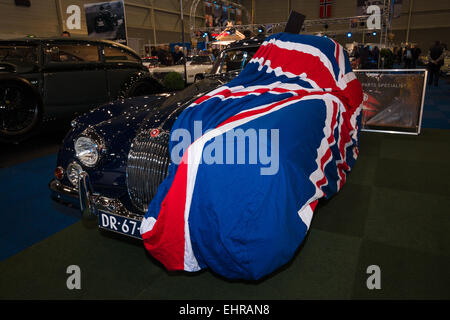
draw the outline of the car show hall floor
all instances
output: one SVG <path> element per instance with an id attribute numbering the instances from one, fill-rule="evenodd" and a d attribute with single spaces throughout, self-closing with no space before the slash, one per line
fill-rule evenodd
<path id="1" fill-rule="evenodd" d="M 20 155 L 15 159 L 3 157 L 0 162 L 0 219 L 0 299 L 283 299 L 450 299 L 450 160 L 450 130 L 434 128 L 430 124 L 419 136 L 397 135 L 363 132 L 360 141 L 360 156 L 343 189 L 331 199 L 320 201 L 314 215 L 309 233 L 292 260 L 274 273 L 258 282 L 230 281 L 220 277 L 207 270 L 196 273 L 169 272 L 146 252 L 141 242 L 98 230 L 92 223 L 56 210 L 50 200 L 47 185 L 52 176 L 56 155 L 56 139 L 50 138 L 45 147 L 22 156 L 16 146 L 11 147 Z M 78 265 L 81 271 L 81 290 L 70 290 L 66 287 L 67 269 L 71 265 Z M 368 266 L 379 266 L 381 274 L 381 289 L 368 290 Z M 444 107 L 439 101 L 448 101 L 450 95 L 447 87 L 429 90 L 436 95 L 427 98 Z M 423 120 L 429 119 L 426 106 Z M 446 123 L 440 119 L 439 126 Z"/>

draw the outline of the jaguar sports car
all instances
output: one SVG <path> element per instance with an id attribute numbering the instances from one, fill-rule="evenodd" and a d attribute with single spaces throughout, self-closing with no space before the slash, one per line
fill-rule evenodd
<path id="1" fill-rule="evenodd" d="M 178 115 L 191 103 L 199 97 L 233 79 L 250 60 L 263 40 L 251 39 L 235 43 L 224 50 L 206 78 L 178 92 L 157 94 L 119 100 L 90 111 L 72 121 L 72 128 L 67 135 L 59 152 L 55 177 L 50 184 L 53 199 L 58 202 L 86 210 L 96 210 L 100 203 L 114 203 L 116 207 L 109 213 L 114 214 L 121 212 L 140 221 L 147 210 L 149 203 L 155 194 L 158 186 L 167 175 L 170 160 L 168 146 L 170 129 Z M 84 193 L 80 195 L 79 190 L 86 190 L 84 185 L 78 185 L 84 181 L 89 182 L 86 186 L 96 198 L 91 198 L 89 204 L 83 203 Z M 137 228 L 134 233 L 126 232 L 126 234 L 140 238 Z M 158 134 L 153 137 L 148 131 L 157 128 Z M 226 59 L 231 56 L 235 58 L 234 63 L 227 63 Z M 141 178 L 150 179 L 145 185 L 141 184 Z M 82 172 L 86 179 L 80 179 Z M 119 232 L 123 230 L 112 230 Z"/>
<path id="2" fill-rule="evenodd" d="M 224 50 L 216 61 L 209 75 L 183 90 L 175 93 L 159 94 L 123 99 L 97 108 L 75 119 L 59 151 L 54 178 L 49 184 L 52 199 L 60 204 L 80 208 L 84 216 L 96 218 L 100 228 L 141 239 L 147 250 L 169 270 L 195 271 L 208 268 L 225 277 L 236 279 L 260 279 L 289 261 L 306 235 L 318 199 L 334 195 L 343 185 L 358 155 L 358 143 L 361 115 L 362 88 L 352 71 L 345 51 L 337 42 L 324 37 L 279 33 L 264 39 L 247 39 L 234 43 Z M 194 138 L 181 149 L 179 142 L 188 136 Z M 203 128 L 198 132 L 199 122 Z"/>

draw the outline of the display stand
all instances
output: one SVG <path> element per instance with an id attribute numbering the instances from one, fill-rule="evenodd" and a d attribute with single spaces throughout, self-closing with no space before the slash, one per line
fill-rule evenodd
<path id="1" fill-rule="evenodd" d="M 427 73 L 427 69 L 367 69 L 367 70 L 354 70 L 357 77 L 362 84 L 364 93 L 362 121 L 362 131 L 390 133 L 409 134 L 416 135 L 420 134 L 426 88 Z"/>

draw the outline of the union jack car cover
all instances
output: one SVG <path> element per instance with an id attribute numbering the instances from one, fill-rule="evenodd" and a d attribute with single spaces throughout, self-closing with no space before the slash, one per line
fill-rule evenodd
<path id="1" fill-rule="evenodd" d="M 141 225 L 141 233 L 146 249 L 169 270 L 197 271 L 206 267 L 227 278 L 240 279 L 259 279 L 277 269 L 291 259 L 307 233 L 318 199 L 331 196 L 341 189 L 357 157 L 362 97 L 362 88 L 351 69 L 348 58 L 341 45 L 326 37 L 280 33 L 267 38 L 240 74 L 230 82 L 199 98 L 181 113 L 172 128 L 169 148 L 172 156 L 179 151 L 180 129 L 191 134 L 194 138 L 180 154 L 181 162 L 170 164 L 168 176 L 160 186 Z M 244 144 L 236 143 L 236 134 L 246 132 Z M 273 161 L 270 168 L 267 160 L 269 153 Z M 200 122 L 203 131 L 198 135 L 198 126 Z M 249 143 L 252 139 L 257 142 L 256 147 Z M 216 161 L 206 160 L 212 155 Z"/>

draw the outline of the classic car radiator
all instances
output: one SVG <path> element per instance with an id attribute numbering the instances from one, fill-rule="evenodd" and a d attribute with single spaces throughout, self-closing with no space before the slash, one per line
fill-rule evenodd
<path id="1" fill-rule="evenodd" d="M 155 135 L 155 129 L 150 132 L 147 130 L 140 133 L 134 139 L 129 152 L 126 173 L 126 178 L 128 191 L 131 201 L 136 208 L 145 213 L 160 184 L 168 174 L 168 168 L 170 161 L 170 157 L 168 148 L 169 142 L 169 133 L 156 131 Z"/>

